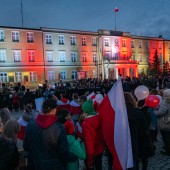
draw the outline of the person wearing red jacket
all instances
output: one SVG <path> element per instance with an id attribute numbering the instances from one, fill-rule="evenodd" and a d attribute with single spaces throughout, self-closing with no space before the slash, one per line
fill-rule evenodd
<path id="1" fill-rule="evenodd" d="M 89 116 L 86 118 L 84 120 L 82 124 L 82 131 L 83 139 L 85 144 L 86 150 L 87 158 L 85 161 L 86 169 L 89 170 L 94 170 L 94 168 L 97 170 L 102 170 L 102 157 L 104 150 L 105 147 L 104 140 L 102 132 L 102 126 L 101 128 L 102 122 L 102 120 L 100 115 L 98 113 L 97 115 Z"/>

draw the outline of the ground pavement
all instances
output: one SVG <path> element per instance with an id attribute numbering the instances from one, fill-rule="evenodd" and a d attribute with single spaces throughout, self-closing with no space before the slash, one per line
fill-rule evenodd
<path id="1" fill-rule="evenodd" d="M 167 156 L 160 154 L 160 151 L 164 149 L 162 149 L 163 144 L 162 139 L 160 133 L 158 133 L 158 138 L 156 144 L 155 142 L 156 148 L 156 152 L 155 156 L 149 159 L 149 163 L 148 168 L 147 170 L 170 170 L 170 156 Z M 108 170 L 107 156 L 103 156 L 103 168 L 101 169 L 106 170 Z M 20 111 L 16 112 L 11 112 L 12 117 L 16 118 L 17 119 L 22 115 L 20 114 L 24 111 Z M 82 161 L 80 161 L 80 166 L 79 170 L 83 170 L 84 166 L 84 162 Z"/>

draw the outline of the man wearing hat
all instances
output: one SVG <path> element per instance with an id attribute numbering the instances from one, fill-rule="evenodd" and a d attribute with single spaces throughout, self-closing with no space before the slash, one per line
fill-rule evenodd
<path id="1" fill-rule="evenodd" d="M 42 170 L 52 170 L 56 169 L 65 170 L 65 162 L 69 161 L 70 162 L 75 160 L 76 156 L 72 153 L 69 150 L 68 143 L 65 130 L 63 126 L 58 122 L 57 123 L 56 108 L 56 102 L 51 99 L 47 99 L 43 104 L 42 109 L 42 113 L 38 115 L 36 119 L 32 121 L 27 125 L 26 130 L 24 141 L 24 145 L 23 146 L 25 151 L 27 151 L 31 154 L 35 164 L 35 169 Z"/>

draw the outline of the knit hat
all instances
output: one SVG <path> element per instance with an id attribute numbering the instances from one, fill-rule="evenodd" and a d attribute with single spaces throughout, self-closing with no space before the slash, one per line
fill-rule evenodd
<path id="1" fill-rule="evenodd" d="M 64 125 L 66 132 L 67 135 L 72 135 L 74 132 L 74 125 L 72 121 L 71 120 L 67 120 L 64 124 Z"/>
<path id="2" fill-rule="evenodd" d="M 10 112 L 8 108 L 4 108 L 0 110 L 0 117 L 3 124 L 5 127 L 6 122 L 10 119 L 11 115 L 10 117 Z"/>
<path id="3" fill-rule="evenodd" d="M 90 99 L 85 102 L 84 103 L 82 106 L 82 110 L 86 113 L 88 114 L 86 115 L 95 115 L 95 111 L 93 105 L 93 100 Z"/>

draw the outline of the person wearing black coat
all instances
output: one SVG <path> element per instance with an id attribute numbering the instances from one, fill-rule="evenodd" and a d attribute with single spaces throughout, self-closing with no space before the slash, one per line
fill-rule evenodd
<path id="1" fill-rule="evenodd" d="M 143 113 L 139 110 L 141 109 L 136 108 L 136 101 L 130 92 L 126 92 L 124 93 L 127 112 L 129 125 L 131 137 L 132 149 L 134 165 L 134 167 L 129 169 L 130 170 L 137 170 L 139 169 L 138 164 L 138 158 L 140 157 L 142 161 L 144 160 L 145 162 L 145 155 L 147 159 L 148 157 L 148 153 L 150 145 L 148 137 L 148 131 L 145 119 Z M 145 166 L 142 166 L 143 170 L 146 170 L 147 165 L 146 167 L 144 163 L 144 162 L 141 163 Z"/>
<path id="2" fill-rule="evenodd" d="M 24 150 L 28 152 L 31 155 L 35 165 L 35 169 L 40 170 L 65 170 L 65 166 L 67 161 L 73 161 L 77 158 L 74 154 L 69 151 L 69 148 L 65 130 L 63 126 L 58 121 L 57 123 L 56 108 L 56 102 L 51 99 L 47 99 L 43 104 L 42 109 L 42 113 L 38 115 L 36 119 L 28 123 L 26 130 L 23 146 Z"/>
<path id="3" fill-rule="evenodd" d="M 13 140 L 6 137 L 5 136 L 3 133 L 3 125 L 0 119 L 0 170 L 16 170 L 14 169 L 18 166 L 19 162 L 19 155 L 16 145 Z"/>

